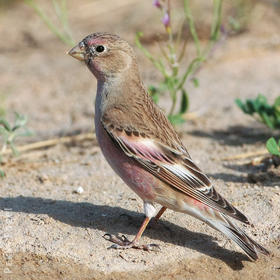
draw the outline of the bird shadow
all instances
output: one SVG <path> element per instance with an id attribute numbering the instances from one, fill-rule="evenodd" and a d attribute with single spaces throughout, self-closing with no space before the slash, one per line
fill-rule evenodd
<path id="1" fill-rule="evenodd" d="M 223 180 L 225 182 L 246 183 L 248 183 L 248 175 L 251 174 L 258 174 L 261 172 L 265 172 L 267 171 L 267 167 L 262 164 L 260 165 L 254 165 L 246 163 L 244 164 L 236 164 L 226 163 L 228 164 L 223 164 L 223 167 L 230 170 L 236 171 L 242 174 L 237 174 L 221 172 L 213 173 L 209 173 L 207 174 L 210 178 Z"/>
<path id="2" fill-rule="evenodd" d="M 280 180 L 280 176 L 279 165 L 274 165 L 274 164 L 271 160 L 271 158 L 267 158 L 260 165 L 245 164 L 241 166 L 238 164 L 229 164 L 225 167 L 227 168 L 235 171 L 242 172 L 246 174 L 244 177 L 240 175 L 240 178 L 243 178 L 245 182 L 247 182 L 255 184 L 261 184 L 261 186 L 266 187 L 273 187 L 277 185 L 279 185 Z"/>
<path id="3" fill-rule="evenodd" d="M 38 214 L 46 214 L 51 217 L 62 222 L 76 227 L 91 228 L 107 232 L 115 235 L 121 232 L 125 234 L 134 235 L 136 234 L 144 218 L 142 214 L 121 208 L 104 205 L 99 205 L 83 202 L 73 202 L 69 201 L 48 199 L 37 197 L 29 197 L 20 196 L 12 197 L 0 198 L 0 210 L 8 209 L 14 212 L 18 212 Z M 245 255 L 241 253 L 232 251 L 221 247 L 215 242 L 214 238 L 205 234 L 194 232 L 169 222 L 165 220 L 161 220 L 158 224 L 152 223 L 147 229 L 144 234 L 154 239 L 160 240 L 164 242 L 186 247 L 192 249 L 209 256 L 223 261 L 234 270 L 240 270 L 244 267 L 242 261 L 250 259 Z M 158 227 L 164 227 L 159 230 Z"/>
<path id="4" fill-rule="evenodd" d="M 219 179 L 225 182 L 243 183 L 249 182 L 248 181 L 246 177 L 246 176 L 239 175 L 235 175 L 231 173 L 228 173 L 219 172 L 215 173 L 207 173 L 207 174 L 209 177 L 214 179 L 217 180 Z"/>
<path id="5" fill-rule="evenodd" d="M 274 170 L 268 169 L 273 165 L 271 164 L 268 165 L 262 163 L 258 165 L 246 164 L 230 164 L 222 165 L 227 169 L 237 171 L 242 174 L 238 175 L 230 173 L 221 172 L 215 173 L 209 173 L 207 174 L 210 178 L 223 180 L 225 182 L 243 183 L 261 184 L 262 187 L 273 187 L 279 185 L 280 179 L 280 173 L 279 168 Z"/>
<path id="6" fill-rule="evenodd" d="M 214 130 L 207 132 L 200 130 L 193 130 L 189 132 L 189 134 L 200 137 L 209 138 L 216 140 L 220 143 L 225 145 L 234 146 L 239 146 L 245 144 L 253 145 L 257 142 L 263 143 L 271 136 L 271 132 L 265 127 L 249 127 L 238 125 L 233 126 L 229 126 L 226 130 Z"/>

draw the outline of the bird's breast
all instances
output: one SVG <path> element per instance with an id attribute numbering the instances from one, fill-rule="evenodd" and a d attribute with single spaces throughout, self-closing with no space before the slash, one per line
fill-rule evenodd
<path id="1" fill-rule="evenodd" d="M 95 121 L 96 137 L 102 152 L 105 158 L 114 171 L 121 177 L 123 181 L 145 201 L 153 201 L 155 196 L 154 187 L 158 183 L 158 179 L 156 178 L 150 173 L 143 168 L 137 161 L 132 158 L 128 157 L 121 149 L 111 138 L 104 128 L 100 119 L 100 115 L 97 111 L 95 114 Z"/>

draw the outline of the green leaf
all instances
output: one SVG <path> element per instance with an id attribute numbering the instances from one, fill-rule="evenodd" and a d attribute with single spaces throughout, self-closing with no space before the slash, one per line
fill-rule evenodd
<path id="1" fill-rule="evenodd" d="M 152 85 L 148 87 L 148 91 L 154 102 L 154 103 L 158 104 L 159 100 L 160 93 L 160 89 Z"/>
<path id="2" fill-rule="evenodd" d="M 257 100 L 259 100 L 259 102 L 263 104 L 267 104 L 267 99 L 264 95 L 260 94 L 258 94 Z"/>
<path id="3" fill-rule="evenodd" d="M 184 117 L 180 114 L 175 114 L 177 115 L 169 115 L 168 118 L 170 122 L 174 125 L 179 125 L 184 123 L 185 121 L 186 120 L 182 118 Z"/>
<path id="4" fill-rule="evenodd" d="M 0 176 L 1 178 L 5 177 L 5 173 L 1 168 L 0 170 Z"/>
<path id="5" fill-rule="evenodd" d="M 10 144 L 10 147 L 14 156 L 18 156 L 19 154 L 19 153 L 16 147 L 12 141 Z"/>
<path id="6" fill-rule="evenodd" d="M 280 129 L 280 96 L 276 98 L 273 105 L 268 104 L 267 102 L 267 98 L 261 94 L 259 94 L 254 100 L 252 99 L 247 99 L 245 103 L 245 105 L 240 99 L 236 99 L 235 102 L 238 106 L 244 113 L 252 115 L 254 114 L 258 114 L 260 118 L 261 121 L 270 128 L 273 129 Z"/>
<path id="7" fill-rule="evenodd" d="M 276 118 L 276 122 L 278 127 L 280 126 L 280 96 L 276 98 L 274 102 L 273 109 L 274 107 L 274 113 Z"/>
<path id="8" fill-rule="evenodd" d="M 255 101 L 253 100 L 248 99 L 250 100 L 246 100 L 246 107 L 249 114 L 252 114 L 256 112 L 255 107 L 256 109 Z"/>
<path id="9" fill-rule="evenodd" d="M 156 94 L 151 95 L 152 99 L 155 104 L 158 104 L 159 100 L 159 93 L 154 93 Z"/>
<path id="10" fill-rule="evenodd" d="M 268 150 L 270 154 L 278 156 L 280 156 L 280 154 L 279 145 L 277 145 L 277 143 L 274 137 L 272 137 L 268 139 L 266 143 L 267 150 Z M 280 144 L 280 139 L 278 143 L 279 144 Z"/>
<path id="11" fill-rule="evenodd" d="M 10 132 L 11 131 L 11 127 L 7 120 L 3 118 L 1 118 L 0 121 L 0 125 L 2 125 L 6 130 Z"/>
<path id="12" fill-rule="evenodd" d="M 26 116 L 24 115 L 18 114 L 20 113 L 15 112 L 15 115 L 16 119 L 15 124 L 12 129 L 12 131 L 14 131 L 20 128 L 25 126 L 26 125 L 28 120 Z"/>
<path id="13" fill-rule="evenodd" d="M 264 123 L 270 128 L 274 129 L 275 127 L 273 123 L 270 119 L 266 112 L 260 112 L 260 115 Z"/>
<path id="14" fill-rule="evenodd" d="M 242 100 L 238 98 L 234 100 L 236 101 L 235 102 L 238 107 L 243 110 L 244 105 L 242 101 L 240 101 Z"/>
<path id="15" fill-rule="evenodd" d="M 239 32 L 241 29 L 241 24 L 238 20 L 238 19 L 233 18 L 235 17 L 230 16 L 228 22 L 229 20 L 229 24 L 232 29 L 236 32 Z"/>
<path id="16" fill-rule="evenodd" d="M 194 77 L 193 79 L 192 77 L 192 81 L 194 85 L 196 88 L 199 87 L 199 80 L 198 79 Z"/>
<path id="17" fill-rule="evenodd" d="M 236 104 L 244 113 L 249 114 L 249 110 L 248 112 L 246 105 L 239 99 L 235 99 L 235 102 Z"/>
<path id="18" fill-rule="evenodd" d="M 33 131 L 26 129 L 25 131 L 18 133 L 16 133 L 16 137 L 27 137 L 34 136 L 35 133 Z"/>
<path id="19" fill-rule="evenodd" d="M 152 85 L 151 84 L 148 88 L 149 94 L 151 95 L 155 94 L 158 90 L 156 86 Z"/>
<path id="20" fill-rule="evenodd" d="M 0 135 L 1 135 L 5 138 L 3 139 L 7 139 L 9 136 L 9 131 L 7 131 L 4 127 L 0 126 Z"/>
<path id="21" fill-rule="evenodd" d="M 261 107 L 262 107 L 262 102 L 260 98 L 259 97 L 254 100 L 252 100 L 252 105 L 254 109 L 254 112 L 259 112 Z"/>
<path id="22" fill-rule="evenodd" d="M 187 92 L 183 89 L 181 91 L 182 95 L 180 109 L 179 113 L 182 114 L 186 113 L 186 112 L 188 109 L 189 105 L 189 101 Z"/>
<path id="23" fill-rule="evenodd" d="M 276 98 L 274 102 L 274 106 L 276 107 L 280 107 L 280 96 Z"/>

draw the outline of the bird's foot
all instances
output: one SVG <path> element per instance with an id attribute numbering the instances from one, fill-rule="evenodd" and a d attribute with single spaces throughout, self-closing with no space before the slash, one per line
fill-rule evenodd
<path id="1" fill-rule="evenodd" d="M 119 236 L 115 236 L 107 233 L 102 237 L 105 239 L 113 243 L 115 243 L 108 248 L 109 249 L 127 249 L 131 248 L 138 249 L 146 251 L 159 251 L 160 249 L 159 245 L 155 244 L 139 245 L 138 242 L 134 241 L 129 241 L 125 235 Z"/>

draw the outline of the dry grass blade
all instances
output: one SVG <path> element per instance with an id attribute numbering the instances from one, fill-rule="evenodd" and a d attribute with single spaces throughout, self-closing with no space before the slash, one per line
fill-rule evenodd
<path id="1" fill-rule="evenodd" d="M 54 146 L 58 144 L 64 144 L 74 142 L 78 142 L 88 140 L 95 140 L 96 138 L 95 134 L 91 133 L 86 133 L 84 134 L 77 135 L 71 136 L 67 136 L 59 138 L 49 139 L 50 140 L 41 141 L 21 146 L 17 147 L 18 152 L 24 152 L 33 150 L 46 148 L 52 146 Z M 12 154 L 12 150 L 11 149 L 7 149 L 3 154 L 4 155 L 8 155 Z"/>
<path id="2" fill-rule="evenodd" d="M 235 160 L 246 159 L 246 158 L 262 156 L 263 155 L 269 154 L 267 150 L 265 149 L 263 149 L 263 150 L 251 152 L 243 153 L 227 157 L 220 159 L 226 161 Z"/>

